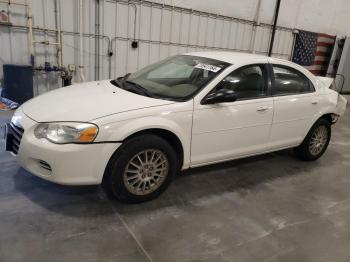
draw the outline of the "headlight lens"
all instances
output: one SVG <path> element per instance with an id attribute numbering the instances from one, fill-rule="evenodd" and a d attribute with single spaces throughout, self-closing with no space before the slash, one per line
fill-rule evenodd
<path id="1" fill-rule="evenodd" d="M 55 123 L 42 123 L 37 126 L 34 131 L 35 137 L 39 139 L 44 138 L 51 142 L 59 144 L 74 143 L 88 143 L 93 142 L 96 137 L 98 132 L 98 128 L 96 125 L 89 123 L 62 122 L 61 122 Z"/>

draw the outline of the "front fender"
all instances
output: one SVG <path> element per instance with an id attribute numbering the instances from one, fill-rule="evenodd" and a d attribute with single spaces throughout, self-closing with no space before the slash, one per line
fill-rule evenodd
<path id="1" fill-rule="evenodd" d="M 106 124 L 100 127 L 100 132 L 95 142 L 123 141 L 132 135 L 138 132 L 151 129 L 162 129 L 170 132 L 177 136 L 181 143 L 184 151 L 183 168 L 189 167 L 190 159 L 191 128 L 192 124 L 192 112 L 188 111 L 183 112 L 178 112 L 171 114 L 166 115 L 166 118 L 161 116 L 146 116 L 138 118 L 131 119 L 114 122 Z"/>

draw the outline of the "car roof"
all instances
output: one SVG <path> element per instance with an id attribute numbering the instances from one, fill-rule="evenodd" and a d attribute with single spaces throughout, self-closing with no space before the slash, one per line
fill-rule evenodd
<path id="1" fill-rule="evenodd" d="M 235 65 L 248 64 L 257 62 L 259 63 L 263 60 L 272 64 L 280 64 L 289 66 L 300 71 L 310 78 L 315 80 L 315 76 L 309 71 L 303 67 L 293 62 L 283 59 L 254 54 L 252 53 L 237 52 L 229 51 L 206 51 L 202 52 L 193 52 L 185 54 L 186 55 L 198 56 L 208 58 L 214 59 L 229 63 Z"/>
<path id="2" fill-rule="evenodd" d="M 306 70 L 306 69 L 299 65 L 293 62 L 283 59 L 250 53 L 239 52 L 227 51 L 207 51 L 203 52 L 193 52 L 185 54 L 186 55 L 198 56 L 208 58 L 214 59 L 229 63 L 238 65 L 241 64 L 246 64 L 250 62 L 253 63 L 255 62 L 253 61 L 265 59 L 270 63 L 282 63 L 298 69 L 302 71 L 305 71 L 310 72 Z"/>
<path id="3" fill-rule="evenodd" d="M 249 60 L 256 60 L 267 59 L 268 57 L 266 56 L 249 53 L 238 52 L 226 51 L 206 51 L 204 52 L 193 52 L 185 54 L 186 55 L 198 56 L 208 58 L 214 59 L 226 62 L 231 64 L 235 64 L 246 63 L 248 59 Z"/>
<path id="4" fill-rule="evenodd" d="M 252 63 L 256 60 L 269 59 L 267 60 L 271 63 L 281 62 L 289 64 L 291 66 L 301 69 L 302 67 L 290 61 L 283 59 L 254 54 L 252 53 L 237 52 L 231 51 L 205 51 L 203 52 L 196 52 L 186 53 L 185 55 L 199 56 L 202 57 L 214 59 L 226 62 L 232 64 L 237 64 L 246 63 L 249 61 L 253 62 Z"/>

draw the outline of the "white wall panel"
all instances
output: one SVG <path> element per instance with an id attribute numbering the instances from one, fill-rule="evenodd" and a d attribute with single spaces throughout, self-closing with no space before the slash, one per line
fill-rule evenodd
<path id="1" fill-rule="evenodd" d="M 253 51 L 254 29 L 256 35 L 255 52 L 267 54 L 271 31 L 270 27 L 263 25 L 256 27 L 253 22 L 240 20 L 230 17 L 200 12 L 192 10 L 137 1 L 133 2 L 127 2 L 107 0 L 100 0 L 100 10 L 99 65 L 95 65 L 95 0 L 83 0 L 83 69 L 86 82 L 95 80 L 95 69 L 99 67 L 99 79 L 109 78 L 109 71 L 112 78 L 132 72 L 149 64 L 175 54 L 198 51 L 217 50 L 232 50 L 249 52 Z M 79 18 L 78 13 L 79 1 L 65 0 L 58 0 L 62 8 L 62 49 L 64 66 L 74 64 L 78 66 L 79 56 Z M 5 63 L 22 64 L 29 64 L 28 35 L 26 28 L 8 28 L 0 25 L 0 66 Z M 32 4 L 35 27 L 56 29 L 54 6 L 55 0 L 32 0 Z M 47 73 L 35 72 L 35 93 L 39 94 L 58 87 L 61 83 L 59 73 L 55 72 Z M 276 41 L 273 51 L 276 56 L 288 59 L 292 48 L 293 38 L 291 30 L 279 29 L 276 35 Z M 35 47 L 36 66 L 49 62 L 53 65 L 57 65 L 56 47 L 38 44 Z M 55 32 L 39 30 L 34 30 L 35 41 L 44 41 L 57 42 Z M 12 20 L 13 24 L 26 26 L 25 7 L 10 7 L 16 14 Z M 136 49 L 131 48 L 131 43 L 134 39 L 134 35 L 140 46 Z M 108 55 L 108 46 L 112 47 L 113 55 L 110 59 Z M 135 12 L 135 5 L 137 10 L 136 17 L 136 27 L 134 26 Z M 73 80 L 78 81 L 78 76 L 74 76 Z"/>
<path id="2" fill-rule="evenodd" d="M 171 16 L 172 12 L 170 10 L 166 10 L 162 9 L 163 10 L 162 15 L 161 31 L 161 41 L 164 42 L 170 42 L 170 36 L 171 20 Z"/>
<path id="3" fill-rule="evenodd" d="M 208 25 L 208 17 L 202 16 L 200 16 L 199 23 L 199 30 L 197 32 L 197 37 L 198 41 L 197 42 L 199 46 L 205 46 L 206 44 L 205 40 L 206 40 L 207 31 Z"/>
<path id="4" fill-rule="evenodd" d="M 151 14 L 150 21 L 151 19 L 150 34 L 150 39 L 153 41 L 160 41 L 161 30 L 162 16 L 162 12 L 160 8 L 154 8 L 154 6 L 151 10 Z"/>

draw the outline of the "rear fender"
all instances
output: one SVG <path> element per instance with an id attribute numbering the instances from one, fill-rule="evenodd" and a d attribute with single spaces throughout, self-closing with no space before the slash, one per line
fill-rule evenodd
<path id="1" fill-rule="evenodd" d="M 335 113 L 336 115 L 340 116 L 344 115 L 346 109 L 347 103 L 347 99 L 343 96 L 339 94 L 338 93 L 337 103 Z"/>

